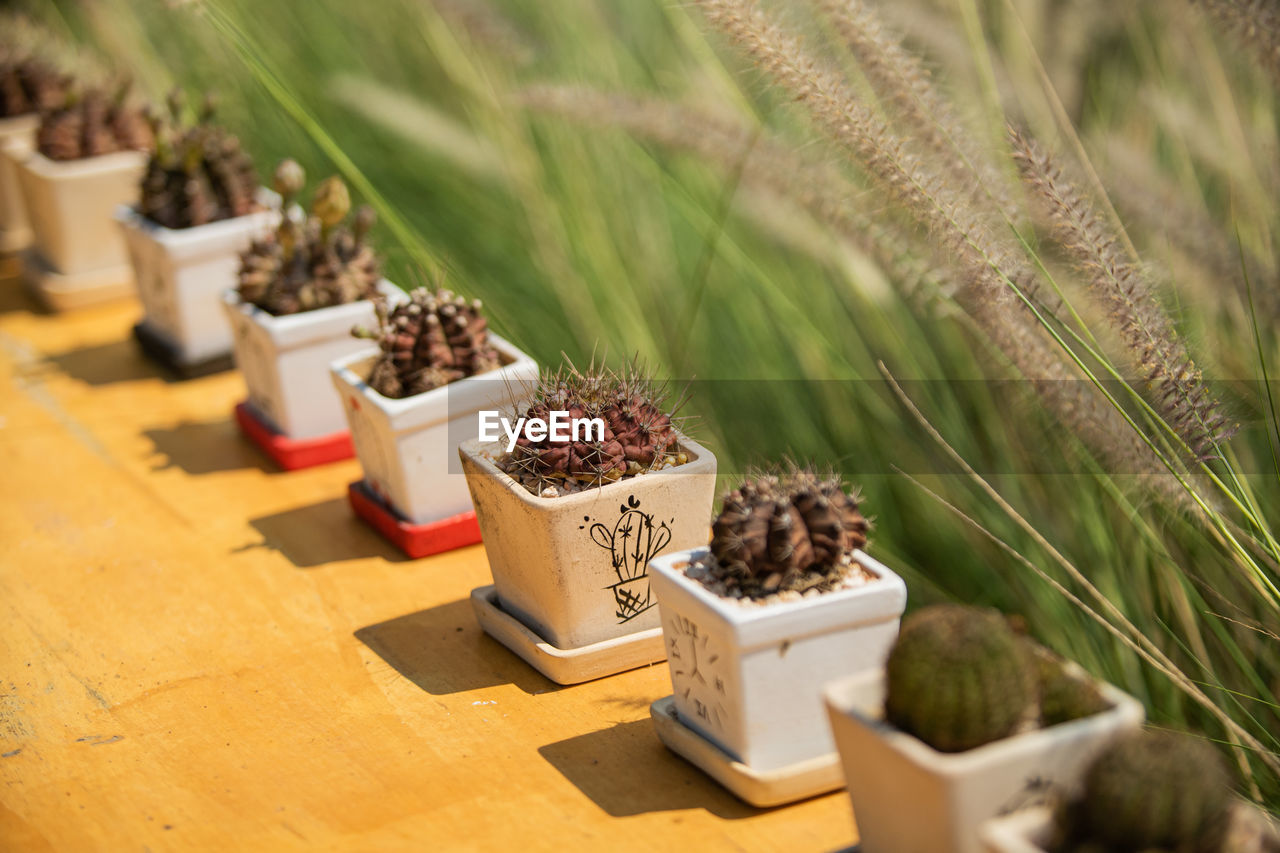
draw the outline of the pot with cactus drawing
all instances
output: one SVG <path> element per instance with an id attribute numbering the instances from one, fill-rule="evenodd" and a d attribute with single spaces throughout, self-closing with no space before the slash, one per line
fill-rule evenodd
<path id="1" fill-rule="evenodd" d="M 366 237 L 375 220 L 371 209 L 362 208 L 349 218 L 350 199 L 344 184 L 336 177 L 326 180 L 316 192 L 311 215 L 304 217 L 292 201 L 303 189 L 306 175 L 297 163 L 288 159 L 278 166 L 273 180 L 285 209 L 275 215 L 276 227 L 267 229 L 241 254 L 234 288 L 225 289 L 220 300 L 230 327 L 236 365 L 244 377 L 248 396 L 236 409 L 237 420 L 245 434 L 286 469 L 299 468 L 351 457 L 353 452 L 340 399 L 333 391 L 329 363 L 368 348 L 366 343 L 352 336 L 351 328 L 373 322 L 375 297 L 394 302 L 404 298 L 401 290 L 378 276 L 379 260 Z"/>
<path id="2" fill-rule="evenodd" d="M 651 663 L 665 656 L 648 566 L 660 554 L 702 545 L 707 540 L 716 469 L 715 456 L 676 428 L 665 406 L 665 389 L 634 366 L 620 373 L 593 367 L 584 371 L 569 367 L 544 375 L 528 398 L 511 407 L 509 422 L 517 425 L 509 437 L 492 440 L 478 436 L 463 443 L 459 451 L 495 583 L 472 592 L 472 599 L 481 627 L 555 682 L 576 683 Z M 597 428 L 579 432 L 536 431 L 531 424 L 553 422 L 558 413 Z"/>
<path id="3" fill-rule="evenodd" d="M 123 89 L 112 97 L 101 91 L 92 89 L 67 96 L 65 105 L 42 114 L 34 151 L 8 148 L 4 153 L 14 167 L 32 233 L 32 244 L 22 255 L 23 278 L 50 308 L 64 310 L 128 296 L 133 285 L 124 241 L 113 219 L 117 207 L 135 200 L 154 136 L 140 109 L 129 104 Z"/>
<path id="4" fill-rule="evenodd" d="M 714 524 L 711 546 L 660 556 L 650 568 L 666 643 L 673 693 L 653 705 L 652 716 L 662 741 L 746 801 L 759 806 L 777 805 L 839 788 L 844 782 L 820 697 L 823 684 L 843 672 L 881 667 L 896 634 L 908 593 L 901 577 L 866 553 L 868 523 L 838 477 L 795 466 L 781 473 L 754 476 L 726 495 Z"/>
<path id="5" fill-rule="evenodd" d="M 223 293 L 235 283 L 241 253 L 273 226 L 279 218 L 277 196 L 259 185 L 254 165 L 235 138 L 212 123 L 214 103 L 207 97 L 195 124 L 182 128 L 184 100 L 177 90 L 169 98 L 172 127 L 153 122 L 157 143 L 142 180 L 139 203 L 117 207 L 116 219 L 122 228 L 145 316 L 133 331 L 145 352 L 181 374 L 194 375 L 231 366 L 232 330 L 220 307 Z"/>
<path id="6" fill-rule="evenodd" d="M 1141 703 L 1114 687 L 1090 678 L 1080 667 L 1057 657 L 1014 630 L 999 612 L 959 605 L 933 605 L 907 617 L 884 667 L 834 680 L 825 690 L 825 702 L 842 762 L 863 849 L 870 853 L 978 853 L 983 850 L 979 830 L 985 820 L 1075 793 L 1086 765 L 1117 735 L 1140 728 L 1145 715 Z"/>
<path id="7" fill-rule="evenodd" d="M 466 482 L 457 469 L 456 448 L 466 435 L 476 435 L 478 416 L 537 378 L 537 364 L 515 346 L 489 331 L 480 300 L 467 300 L 447 289 L 413 289 L 406 301 L 390 306 L 379 300 L 373 329 L 356 329 L 356 334 L 376 342 L 377 348 L 363 350 L 331 364 L 331 371 L 364 477 L 348 490 L 354 511 L 410 556 L 421 557 L 480 541 Z"/>

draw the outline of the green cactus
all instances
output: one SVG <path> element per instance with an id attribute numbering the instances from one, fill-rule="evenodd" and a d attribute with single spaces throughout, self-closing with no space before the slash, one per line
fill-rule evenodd
<path id="1" fill-rule="evenodd" d="M 1041 726 L 1047 727 L 1094 715 L 1112 707 L 1091 679 L 1079 677 L 1068 671 L 1066 661 L 1027 639 L 1030 656 L 1034 662 L 1039 686 Z"/>
<path id="2" fill-rule="evenodd" d="M 1036 678 L 1022 641 L 997 611 L 950 604 L 923 608 L 905 620 L 887 663 L 886 719 L 896 726 L 942 752 L 960 752 L 1009 736 L 1033 712 L 1037 697 Z"/>
<path id="3" fill-rule="evenodd" d="M 831 588 L 844 576 L 851 553 L 866 544 L 869 524 L 859 510 L 856 495 L 846 492 L 838 476 L 818 474 L 811 469 L 794 467 L 784 473 L 755 475 L 724 497 L 721 511 L 713 523 L 712 553 L 716 559 L 706 567 L 731 595 L 739 591 L 747 597 L 762 597 L 779 590 L 803 590 Z"/>
<path id="4" fill-rule="evenodd" d="M 157 144 L 143 179 L 140 203 L 141 214 L 170 229 L 186 228 L 246 215 L 259 208 L 256 199 L 258 180 L 253 163 L 236 138 L 212 123 L 215 108 L 212 96 L 207 96 L 195 124 L 183 126 L 185 99 L 180 90 L 174 90 L 167 99 L 171 118 L 167 124 L 158 117 L 152 117 L 152 128 Z"/>
<path id="5" fill-rule="evenodd" d="M 1167 730 L 1148 730 L 1125 734 L 1101 752 L 1085 772 L 1080 796 L 1061 811 L 1059 822 L 1066 849 L 1079 849 L 1080 845 L 1100 845 L 1103 849 L 1119 851 L 1167 850 L 1182 853 L 1209 853 L 1220 850 L 1228 827 L 1232 795 L 1230 779 L 1217 751 L 1204 740 Z"/>

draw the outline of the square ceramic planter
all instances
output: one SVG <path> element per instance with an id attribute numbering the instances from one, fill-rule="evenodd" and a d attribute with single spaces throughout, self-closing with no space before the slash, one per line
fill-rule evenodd
<path id="1" fill-rule="evenodd" d="M 822 687 L 842 674 L 881 668 L 896 637 L 907 599 L 906 585 L 897 574 L 859 550 L 853 557 L 874 578 L 859 586 L 766 605 L 723 598 L 684 572 L 685 566 L 710 557 L 708 548 L 661 556 L 650 564 L 651 583 L 661 615 L 676 711 L 682 722 L 755 771 L 772 771 L 824 756 L 835 758 L 835 747 L 822 703 Z"/>
<path id="2" fill-rule="evenodd" d="M 56 162 L 33 150 L 21 156 L 10 151 L 5 154 L 15 166 L 32 234 L 32 244 L 23 257 L 23 276 L 39 296 L 54 309 L 71 309 L 129 296 L 133 290 L 132 273 L 122 235 L 113 218 L 116 207 L 136 200 L 148 155 L 138 151 L 119 152 L 75 161 Z"/>
<path id="3" fill-rule="evenodd" d="M 371 299 L 279 317 L 241 300 L 234 287 L 222 293 L 222 307 L 232 332 L 235 363 L 246 381 L 249 407 L 274 431 L 294 439 L 312 438 L 345 431 L 346 423 L 340 398 L 333 392 L 329 370 L 331 362 L 368 349 L 370 342 L 351 336 L 353 326 L 373 327 L 377 317 Z M 392 302 L 405 298 L 403 291 L 383 279 L 378 288 Z"/>
<path id="4" fill-rule="evenodd" d="M 1111 708 L 1092 716 L 1011 736 L 961 753 L 942 753 L 883 721 L 884 673 L 882 669 L 837 680 L 825 689 L 825 700 L 844 770 L 863 849 L 867 853 L 981 853 L 980 826 L 989 818 L 1073 792 L 1086 765 L 1115 735 L 1141 726 L 1145 716 L 1142 704 L 1109 684 L 1097 684 Z"/>
<path id="5" fill-rule="evenodd" d="M 12 152 L 13 158 L 23 158 L 34 148 L 36 131 L 39 124 L 39 116 L 33 114 L 0 119 L 0 253 L 11 253 L 26 248 L 31 238 L 31 233 L 18 183 L 17 171 L 12 158 L 2 152 Z"/>
<path id="6" fill-rule="evenodd" d="M 538 366 L 531 358 L 497 335 L 488 335 L 501 360 L 500 368 L 407 398 L 391 399 L 377 392 L 365 382 L 379 351 L 370 348 L 332 363 L 331 378 L 338 391 L 367 488 L 394 513 L 412 525 L 426 525 L 472 512 L 467 484 L 457 469 L 456 452 L 465 437 L 478 435 L 478 412 L 500 408 L 538 380 Z"/>
<path id="7" fill-rule="evenodd" d="M 183 229 L 169 229 L 140 214 L 132 205 L 120 205 L 114 215 L 122 230 L 145 314 L 142 323 L 153 334 L 169 342 L 179 363 L 190 364 L 231 355 L 233 333 L 221 306 L 224 292 L 235 285 L 242 252 L 279 221 L 278 196 L 264 189 L 259 191 L 258 200 L 263 209 L 246 215 Z"/>
<path id="8" fill-rule="evenodd" d="M 499 469 L 492 458 L 502 454 L 502 446 L 473 439 L 462 444 L 459 451 L 484 541 L 500 607 L 556 650 L 581 649 L 652 631 L 658 660 L 662 660 L 659 617 L 647 567 L 657 555 L 705 545 L 709 538 L 717 462 L 710 450 L 680 434 L 679 445 L 688 462 L 560 497 L 539 497 Z"/>

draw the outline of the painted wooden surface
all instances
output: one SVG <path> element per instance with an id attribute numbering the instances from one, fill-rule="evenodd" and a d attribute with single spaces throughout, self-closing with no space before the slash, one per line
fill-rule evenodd
<path id="1" fill-rule="evenodd" d="M 490 582 L 484 551 L 480 546 L 408 562 L 351 516 L 345 486 L 360 475 L 354 460 L 290 474 L 278 471 L 238 435 L 231 414 L 245 387 L 234 372 L 182 383 L 168 382 L 138 354 L 128 334 L 140 311 L 133 303 L 58 317 L 40 313 L 11 277 L 0 283 L 0 453 L 4 464 L 0 525 L 0 848 L 28 850 L 327 847 L 349 849 L 670 849 L 833 850 L 854 842 L 854 824 L 843 792 L 767 812 L 746 807 L 661 746 L 648 719 L 648 704 L 671 691 L 665 664 L 574 687 L 557 688 L 478 630 L 467 598 L 471 589 Z"/>

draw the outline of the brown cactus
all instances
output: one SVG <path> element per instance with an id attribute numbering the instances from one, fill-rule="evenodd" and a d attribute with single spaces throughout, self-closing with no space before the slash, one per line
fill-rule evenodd
<path id="1" fill-rule="evenodd" d="M 603 428 L 567 441 L 552 441 L 550 436 L 535 442 L 522 433 L 511 453 L 499 464 L 534 493 L 548 496 L 576 491 L 684 461 L 670 411 L 666 411 L 667 389 L 648 378 L 637 363 L 621 372 L 592 367 L 584 372 L 570 365 L 542 377 L 522 417 L 548 420 L 552 412 L 565 411 L 570 419 L 598 419 Z"/>
<path id="2" fill-rule="evenodd" d="M 723 508 L 713 524 L 712 552 L 716 562 L 708 569 L 731 590 L 740 590 L 743 595 L 758 597 L 783 589 L 802 590 L 833 587 L 845 575 L 853 551 L 866 545 L 869 523 L 859 511 L 857 496 L 846 492 L 838 476 L 820 476 L 810 469 L 794 467 L 780 475 L 766 474 L 750 479 L 723 497 Z"/>
<path id="3" fill-rule="evenodd" d="M 488 341 L 487 323 L 479 300 L 468 301 L 448 290 L 417 288 L 410 293 L 408 301 L 389 308 L 383 298 L 377 299 L 378 330 L 355 329 L 354 334 L 376 340 L 382 351 L 368 378 L 369 385 L 385 397 L 402 398 L 426 392 L 462 378 L 492 370 L 500 365 L 500 356 Z"/>
<path id="4" fill-rule="evenodd" d="M 364 205 L 357 210 L 350 227 L 346 226 L 351 199 L 341 179 L 333 176 L 316 189 L 312 215 L 304 219 L 292 207 L 292 201 L 305 185 L 305 173 L 295 161 L 285 160 L 277 167 L 273 185 L 282 198 L 282 219 L 276 231 L 253 243 L 241 258 L 238 291 L 241 299 L 275 315 L 284 315 L 370 299 L 377 295 L 380 260 L 365 238 L 376 220 L 372 209 Z"/>
<path id="5" fill-rule="evenodd" d="M 70 82 L 69 78 L 42 61 L 29 57 L 10 57 L 0 61 L 0 119 L 52 110 L 65 101 Z"/>
<path id="6" fill-rule="evenodd" d="M 154 144 L 154 137 L 142 109 L 127 102 L 128 84 L 120 88 L 112 99 L 100 89 L 90 88 L 82 93 L 68 95 L 61 106 L 44 112 L 37 133 L 37 149 L 51 160 L 68 161 L 128 150 L 150 150 Z"/>
<path id="7" fill-rule="evenodd" d="M 258 182 L 255 167 L 235 137 L 211 123 L 214 113 L 214 101 L 208 97 L 195 124 L 183 126 L 182 99 L 171 94 L 169 101 L 171 117 L 168 127 L 156 118 L 153 128 L 157 143 L 143 180 L 140 207 L 142 214 L 168 228 L 186 228 L 246 215 L 259 208 L 255 198 Z"/>

